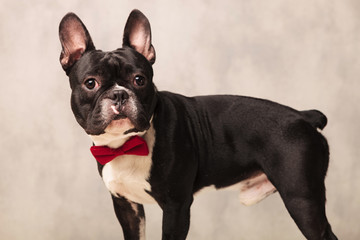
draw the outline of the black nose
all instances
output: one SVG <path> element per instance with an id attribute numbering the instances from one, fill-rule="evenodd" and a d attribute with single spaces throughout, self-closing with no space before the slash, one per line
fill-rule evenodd
<path id="1" fill-rule="evenodd" d="M 115 101 L 114 102 L 118 103 L 123 104 L 127 101 L 128 98 L 129 100 L 129 94 L 124 90 L 114 90 L 111 95 L 110 98 Z"/>

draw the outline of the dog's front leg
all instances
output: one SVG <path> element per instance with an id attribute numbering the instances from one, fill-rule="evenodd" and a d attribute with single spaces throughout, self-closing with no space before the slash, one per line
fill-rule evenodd
<path id="1" fill-rule="evenodd" d="M 192 203 L 193 199 L 192 197 L 187 200 L 181 202 L 177 201 L 171 201 L 167 203 L 162 207 L 163 211 L 163 227 L 162 240 L 185 240 L 189 229 L 190 221 L 190 207 Z"/>
<path id="2" fill-rule="evenodd" d="M 122 227 L 125 240 L 145 240 L 145 217 L 143 205 L 132 202 L 123 197 L 116 197 L 112 196 L 115 212 L 118 219 Z"/>

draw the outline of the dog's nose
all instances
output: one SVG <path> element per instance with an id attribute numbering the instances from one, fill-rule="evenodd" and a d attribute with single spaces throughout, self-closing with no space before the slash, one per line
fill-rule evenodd
<path id="1" fill-rule="evenodd" d="M 114 90 L 111 95 L 110 98 L 115 101 L 114 102 L 118 103 L 123 104 L 127 101 L 128 98 L 129 100 L 129 94 L 124 90 Z"/>

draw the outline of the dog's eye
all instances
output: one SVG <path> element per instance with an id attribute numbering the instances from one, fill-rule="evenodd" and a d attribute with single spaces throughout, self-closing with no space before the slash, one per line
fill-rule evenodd
<path id="1" fill-rule="evenodd" d="M 87 89 L 91 90 L 93 89 L 98 85 L 95 79 L 94 78 L 90 78 L 88 79 L 84 82 L 84 86 L 85 85 Z"/>
<path id="2" fill-rule="evenodd" d="M 145 85 L 145 77 L 144 77 L 140 75 L 136 75 L 134 78 L 134 85 L 140 87 Z"/>

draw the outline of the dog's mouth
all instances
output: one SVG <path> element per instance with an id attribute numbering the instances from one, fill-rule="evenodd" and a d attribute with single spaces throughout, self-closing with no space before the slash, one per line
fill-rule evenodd
<path id="1" fill-rule="evenodd" d="M 142 132 L 147 130 L 150 126 L 149 121 L 144 113 L 140 110 L 134 107 L 130 104 L 113 103 L 107 105 L 103 104 L 99 111 L 93 111 L 97 114 L 92 114 L 85 129 L 86 132 L 90 135 L 100 135 L 106 133 L 120 134 L 123 135 L 134 133 Z"/>
<path id="2" fill-rule="evenodd" d="M 112 121 L 113 121 L 124 119 L 128 118 L 128 117 L 123 111 L 122 109 L 121 111 L 121 106 L 117 105 L 113 105 L 110 107 L 113 112 L 114 116 L 113 114 Z"/>
<path id="3" fill-rule="evenodd" d="M 128 117 L 126 115 L 122 114 L 117 114 L 119 115 L 115 115 L 113 119 L 114 120 L 126 119 Z"/>
<path id="4" fill-rule="evenodd" d="M 122 119 L 127 117 L 124 113 L 120 112 L 120 108 L 119 105 L 113 105 L 110 107 L 114 114 L 113 120 L 117 120 Z"/>
<path id="5" fill-rule="evenodd" d="M 118 125 L 116 126 L 121 127 L 123 124 L 132 125 L 132 123 L 131 121 L 126 115 L 122 114 L 117 114 L 119 115 L 115 115 L 112 121 L 111 121 L 109 125 Z M 125 135 L 131 133 L 142 132 L 139 130 L 134 126 L 134 127 L 127 130 L 123 133 Z"/>
<path id="6" fill-rule="evenodd" d="M 135 125 L 131 119 L 124 115 L 120 114 L 121 115 L 116 115 L 113 120 L 109 123 L 104 131 L 107 132 L 117 133 L 121 133 L 125 135 L 132 133 L 135 133 L 142 132 L 148 129 L 150 127 L 146 126 L 141 126 Z"/>
<path id="7" fill-rule="evenodd" d="M 131 113 L 127 114 L 127 113 L 128 112 L 124 111 L 125 106 L 118 104 L 117 104 L 110 106 L 110 107 L 113 113 L 113 116 L 106 130 L 108 130 L 112 129 L 112 131 L 116 131 L 116 129 L 119 129 L 126 130 L 122 133 L 125 135 L 131 133 L 143 132 L 144 131 L 148 129 L 150 127 L 144 125 L 144 120 L 145 120 L 143 116 L 139 116 L 133 117 Z"/>

